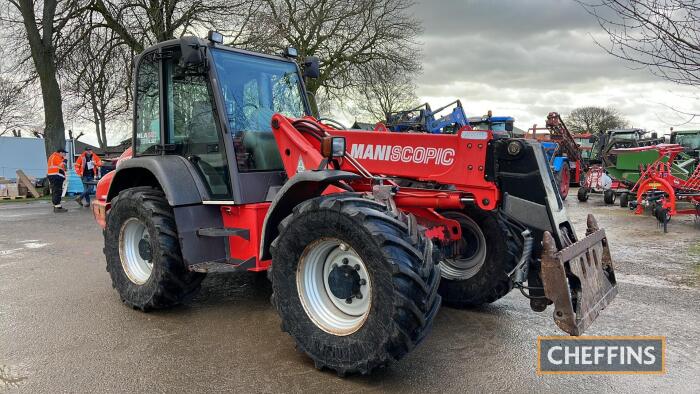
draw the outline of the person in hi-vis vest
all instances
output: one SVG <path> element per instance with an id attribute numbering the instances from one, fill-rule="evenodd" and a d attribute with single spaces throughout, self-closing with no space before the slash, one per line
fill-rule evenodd
<path id="1" fill-rule="evenodd" d="M 61 148 L 49 156 L 47 166 L 48 166 L 47 177 L 50 183 L 51 189 L 53 207 L 54 213 L 60 213 L 68 211 L 61 206 L 61 201 L 63 186 L 63 184 L 66 178 L 66 156 L 67 152 L 65 149 Z"/>
<path id="2" fill-rule="evenodd" d="M 90 207 L 90 195 L 93 191 L 93 182 L 95 179 L 99 179 L 99 169 L 102 165 L 102 161 L 98 155 L 94 153 L 90 147 L 86 147 L 84 152 L 79 156 L 74 165 L 77 174 L 82 178 L 84 189 L 83 193 L 76 197 L 75 201 L 80 205 L 87 207 Z M 86 203 L 83 205 L 82 200 L 85 199 Z"/>

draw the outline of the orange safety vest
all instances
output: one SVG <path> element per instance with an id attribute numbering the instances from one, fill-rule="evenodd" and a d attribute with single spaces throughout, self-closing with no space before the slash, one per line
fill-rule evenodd
<path id="1" fill-rule="evenodd" d="M 86 154 L 88 152 L 83 152 L 76 161 L 74 166 L 77 174 L 82 177 L 85 168 Z M 102 161 L 96 153 L 92 153 L 92 160 L 94 165 L 93 168 L 94 175 L 97 176 L 98 174 L 98 168 L 102 165 Z"/>
<path id="2" fill-rule="evenodd" d="M 48 168 L 47 175 L 57 175 L 65 178 L 66 170 L 66 165 L 64 159 L 58 152 L 53 152 L 48 159 L 48 163 L 47 164 Z"/>

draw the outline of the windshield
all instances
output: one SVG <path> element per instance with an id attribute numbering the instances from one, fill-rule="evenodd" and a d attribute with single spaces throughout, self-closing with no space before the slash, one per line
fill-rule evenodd
<path id="1" fill-rule="evenodd" d="M 239 171 L 255 171 L 278 170 L 283 168 L 279 151 L 271 130 L 271 119 L 274 113 L 280 113 L 286 116 L 299 118 L 305 115 L 304 95 L 296 65 L 292 62 L 221 50 L 213 49 L 212 53 L 219 80 L 219 84 L 224 101 L 227 118 L 234 140 Z"/>
<path id="2" fill-rule="evenodd" d="M 474 130 L 486 130 L 499 131 L 503 132 L 506 131 L 506 122 L 490 122 L 486 121 L 484 122 L 480 122 L 476 123 L 472 122 L 471 125 Z"/>
<path id="3" fill-rule="evenodd" d="M 687 148 L 694 149 L 700 149 L 700 134 L 695 135 L 676 135 L 676 143 L 681 145 Z"/>
<path id="4" fill-rule="evenodd" d="M 613 137 L 616 139 L 632 140 L 636 140 L 640 139 L 638 133 L 634 132 L 629 132 L 625 133 L 613 133 Z"/>
<path id="5" fill-rule="evenodd" d="M 590 141 L 590 138 L 575 138 L 577 144 L 578 144 L 583 147 L 591 147 L 593 146 L 593 142 Z"/>

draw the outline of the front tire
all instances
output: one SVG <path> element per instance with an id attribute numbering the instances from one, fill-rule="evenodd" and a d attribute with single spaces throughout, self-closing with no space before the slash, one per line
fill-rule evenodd
<path id="1" fill-rule="evenodd" d="M 118 292 L 122 301 L 130 307 L 144 311 L 170 307 L 184 302 L 196 293 L 205 275 L 187 271 L 181 256 L 177 230 L 173 213 L 162 191 L 149 187 L 138 187 L 124 190 L 112 200 L 112 205 L 107 217 L 107 223 L 104 233 L 105 245 L 104 252 L 107 263 L 107 270 L 111 277 L 113 286 Z"/>
<path id="2" fill-rule="evenodd" d="M 603 198 L 605 204 L 610 205 L 611 205 L 615 203 L 616 196 L 614 191 L 610 189 L 604 191 Z"/>
<path id="3" fill-rule="evenodd" d="M 341 375 L 356 373 L 367 374 L 376 368 L 403 357 L 419 343 L 429 331 L 440 304 L 440 297 L 436 294 L 441 274 L 432 261 L 432 244 L 415 226 L 415 222 L 400 214 L 393 213 L 384 205 L 354 192 L 320 197 L 301 203 L 280 225 L 280 233 L 271 248 L 273 259 L 270 275 L 273 289 L 272 301 L 282 320 L 282 329 L 293 337 L 299 350 L 307 354 L 318 368 L 329 368 Z"/>
<path id="4" fill-rule="evenodd" d="M 462 243 L 459 247 L 458 255 L 451 258 L 445 258 L 440 264 L 443 279 L 440 284 L 439 292 L 443 299 L 444 304 L 452 307 L 461 308 L 491 303 L 503 297 L 512 289 L 513 285 L 507 274 L 517 265 L 520 248 L 520 243 L 513 236 L 502 219 L 494 213 L 481 210 L 477 208 L 468 208 L 465 213 L 454 211 L 441 212 L 443 216 L 459 221 L 462 229 Z"/>
<path id="5" fill-rule="evenodd" d="M 577 196 L 578 200 L 581 202 L 586 202 L 588 199 L 589 193 L 587 188 L 585 187 L 581 187 L 578 189 Z"/>

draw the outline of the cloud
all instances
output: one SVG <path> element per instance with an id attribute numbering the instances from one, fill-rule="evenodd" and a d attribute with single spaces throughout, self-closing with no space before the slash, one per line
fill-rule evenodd
<path id="1" fill-rule="evenodd" d="M 635 69 L 633 65 L 608 54 L 596 42 L 605 43 L 607 39 L 595 19 L 574 1 L 538 0 L 467 1 L 450 0 L 446 1 L 421 1 L 415 5 L 416 16 L 423 20 L 425 30 L 420 38 L 423 45 L 423 72 L 417 79 L 418 95 L 436 106 L 460 98 L 470 114 L 482 114 L 492 108 L 495 114 L 515 116 L 519 127 L 526 128 L 535 122 L 542 123 L 548 112 L 555 111 L 566 114 L 573 108 L 586 105 L 612 106 L 620 110 L 635 126 L 662 131 L 685 120 L 668 106 L 691 112 L 697 107 L 699 92 L 695 89 L 677 86 L 659 79 L 644 69 Z M 699 126 L 691 124 L 684 127 Z"/>

